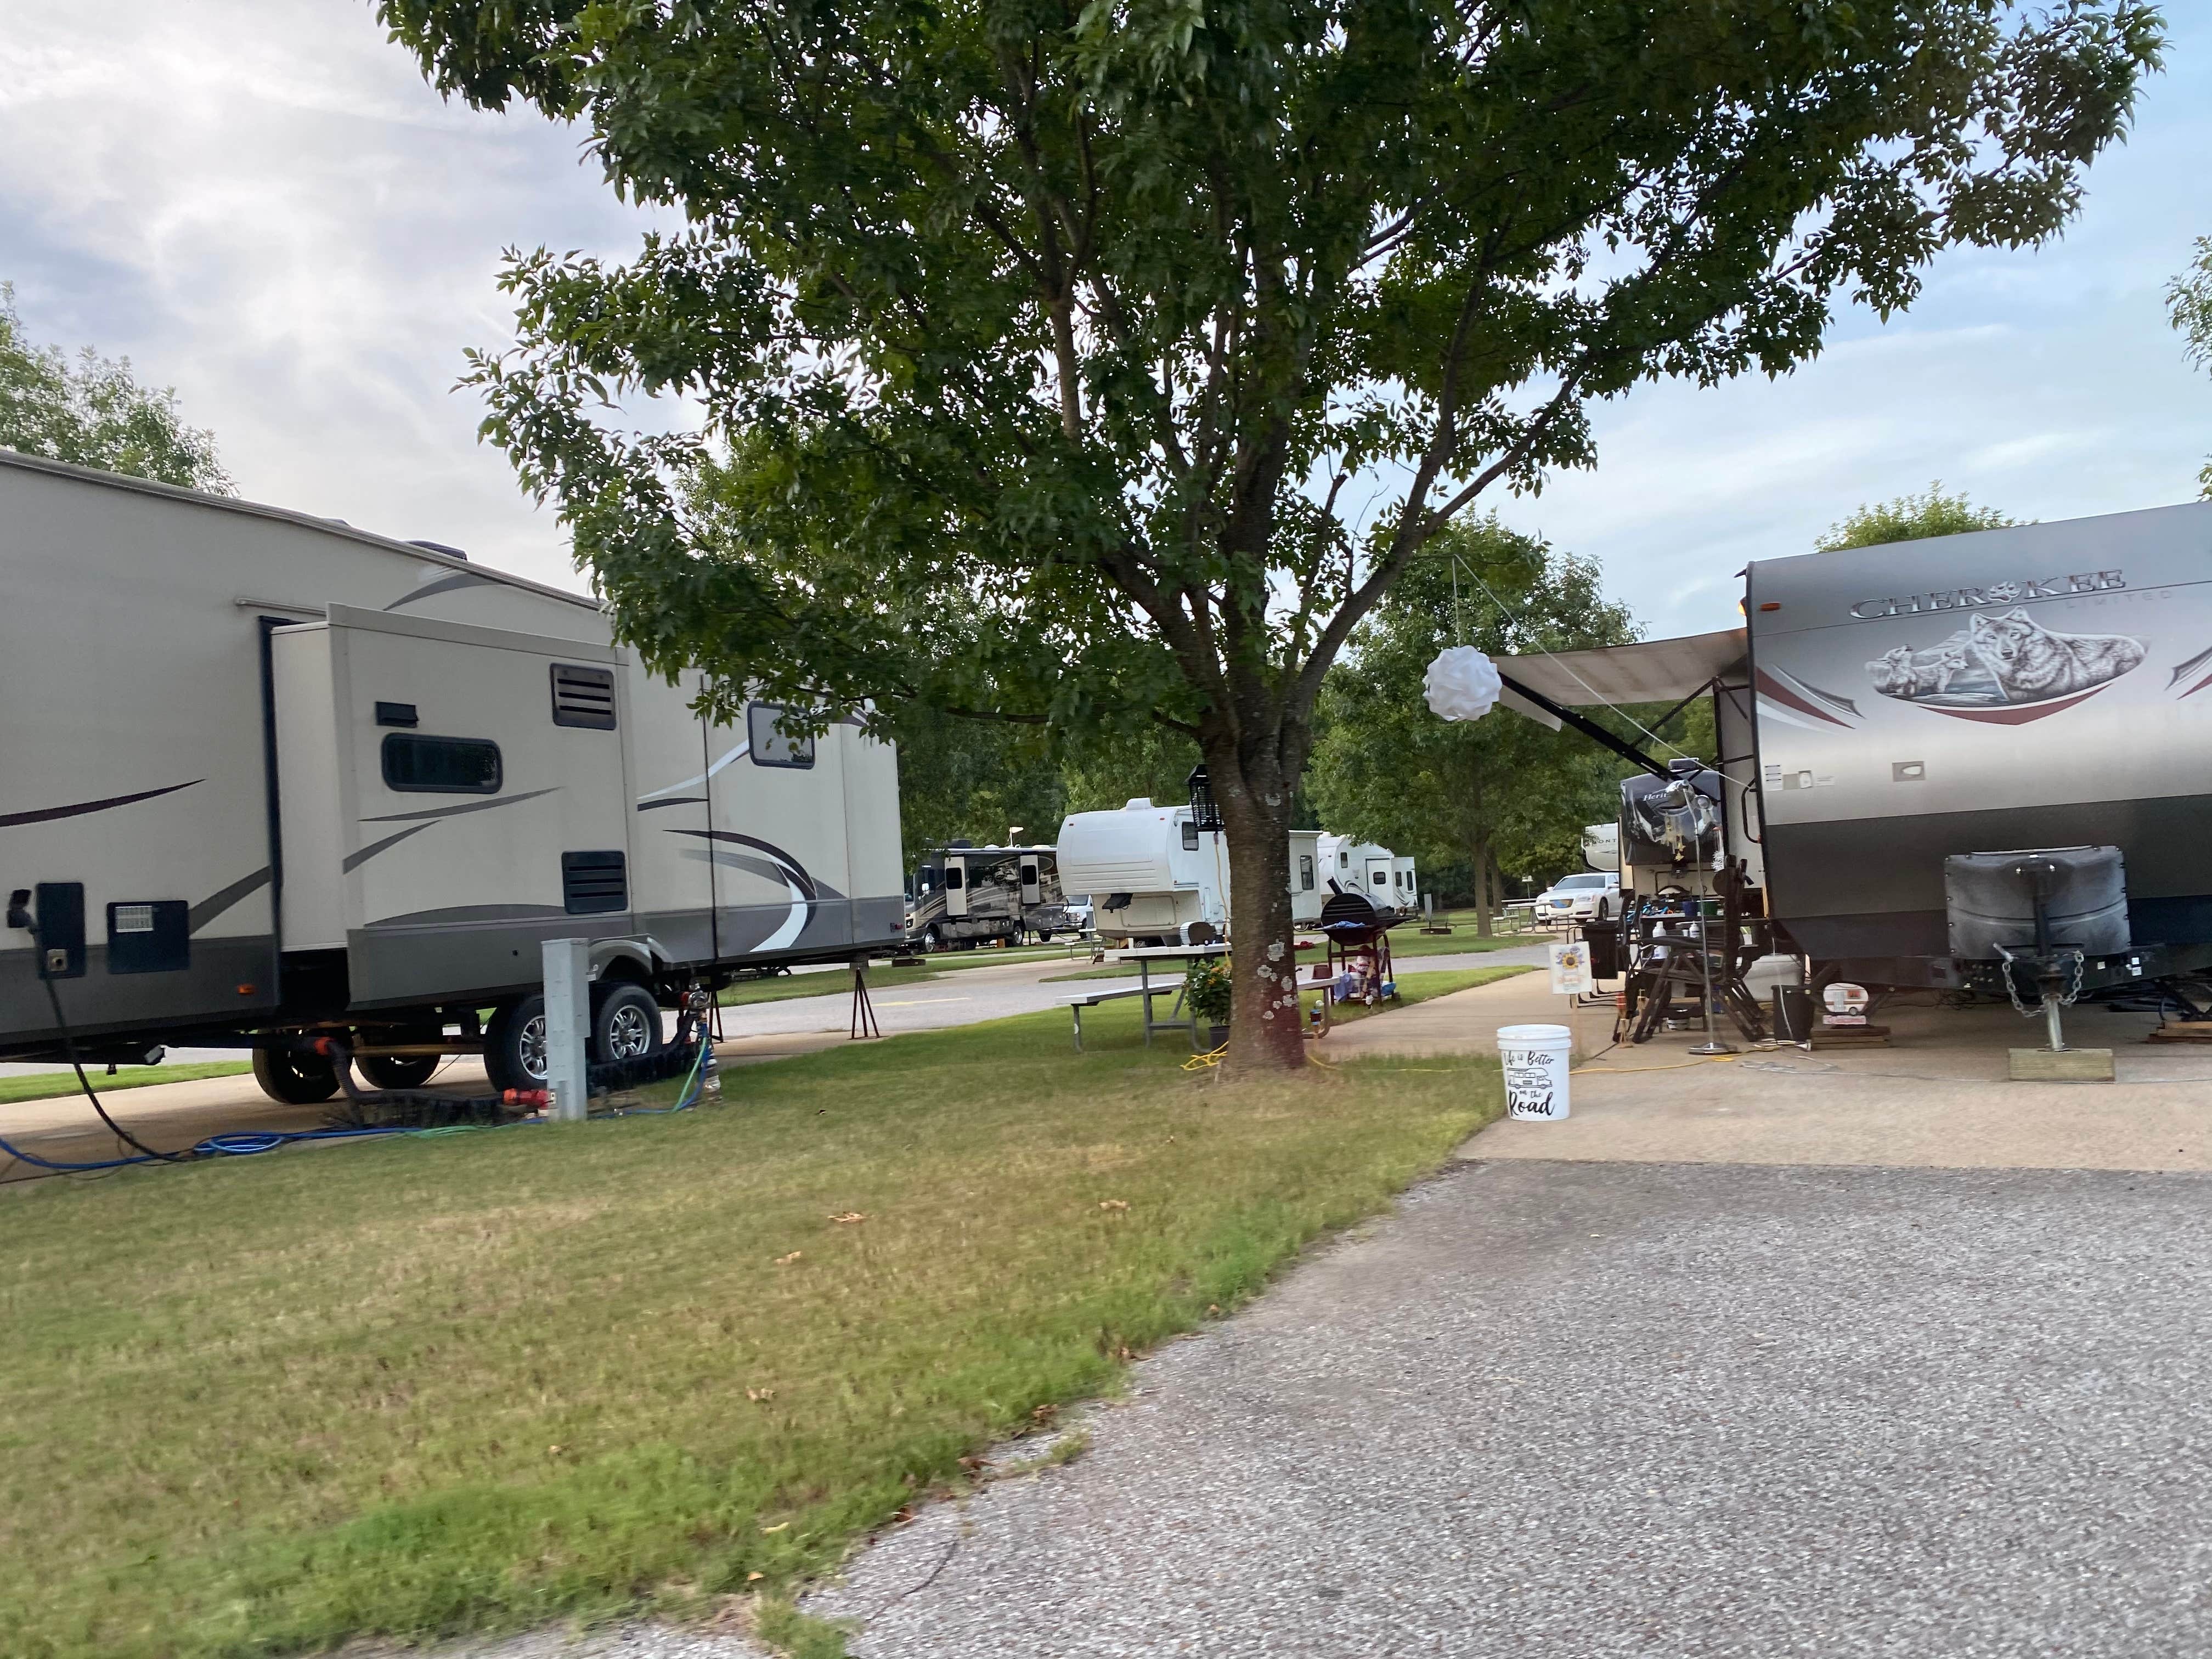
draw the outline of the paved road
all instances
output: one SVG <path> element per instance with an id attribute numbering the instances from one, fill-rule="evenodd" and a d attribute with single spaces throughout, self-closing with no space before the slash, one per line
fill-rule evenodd
<path id="1" fill-rule="evenodd" d="M 1103 986 L 1105 981 L 1064 979 L 1089 969 L 1085 962 L 1049 961 L 950 969 L 936 980 L 889 988 L 871 994 L 880 1026 L 885 1034 L 940 1028 L 1065 1006 L 1069 998 Z M 724 1011 L 725 1030 L 732 1036 L 848 1030 L 850 996 L 848 984 L 826 995 L 735 1007 Z M 1404 959 L 1398 966 L 1402 974 L 1548 961 L 1547 945 Z M 1173 981 L 1175 969 L 1154 968 L 1154 981 Z M 1158 1010 L 1164 1016 L 1169 1006 L 1163 1000 Z"/>
<path id="2" fill-rule="evenodd" d="M 814 1611 L 865 1621 L 851 1649 L 864 1659 L 1407 1655 L 1777 1659 L 1777 1656 L 2177 1656 L 2212 1650 L 2212 1489 L 2204 1399 L 2212 1356 L 2212 1176 L 1541 1163 L 1469 1164 L 1409 1195 L 1395 1218 L 1311 1262 L 1249 1313 L 1144 1364 L 1132 1404 L 1092 1413 L 1093 1449 L 1066 1470 L 988 1486 L 966 1505 L 939 1505 L 863 1556 Z"/>

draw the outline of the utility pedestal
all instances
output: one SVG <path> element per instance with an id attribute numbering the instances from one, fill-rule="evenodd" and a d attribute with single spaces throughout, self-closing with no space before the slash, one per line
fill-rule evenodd
<path id="1" fill-rule="evenodd" d="M 543 942 L 542 955 L 546 1031 L 547 1086 L 551 1097 L 553 1117 L 559 1121 L 583 1121 L 588 1115 L 587 1038 L 589 1025 L 589 942 L 583 939 L 556 939 Z"/>

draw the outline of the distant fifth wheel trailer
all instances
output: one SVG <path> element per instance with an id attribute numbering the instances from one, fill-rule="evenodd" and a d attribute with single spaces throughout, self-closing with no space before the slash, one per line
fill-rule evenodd
<path id="1" fill-rule="evenodd" d="M 744 966 L 847 958 L 903 938 L 896 753 L 849 723 L 809 736 L 760 702 L 727 726 L 694 714 L 698 674 L 667 684 L 611 642 L 608 619 L 592 601 L 484 568 L 450 550 L 368 534 L 339 522 L 0 453 L 0 662 L 8 714 L 0 784 L 0 880 L 16 923 L 0 939 L 0 1059 L 140 1061 L 162 1044 L 250 1048 L 264 1088 L 288 1102 L 328 1098 L 339 1080 L 313 1039 L 338 1035 L 373 1084 L 401 1088 L 428 1077 L 443 1052 L 480 1052 L 501 1087 L 534 1087 L 545 1075 L 539 945 L 553 937 L 589 940 L 595 1057 L 637 1058 L 662 1042 L 662 1011 Z"/>

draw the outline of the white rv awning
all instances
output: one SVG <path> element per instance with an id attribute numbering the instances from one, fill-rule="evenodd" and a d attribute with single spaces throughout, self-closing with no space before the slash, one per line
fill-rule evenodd
<path id="1" fill-rule="evenodd" d="M 1741 628 L 1692 636 L 1562 653 L 1496 659 L 1500 675 L 1564 707 L 1680 701 L 1717 678 L 1741 670 L 1747 658 L 1746 631 Z M 1509 690 L 1500 700 L 1506 706 L 1554 726 L 1557 722 Z"/>

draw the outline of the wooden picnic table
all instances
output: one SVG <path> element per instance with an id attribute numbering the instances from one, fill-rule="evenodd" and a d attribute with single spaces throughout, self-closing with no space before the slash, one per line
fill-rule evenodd
<path id="1" fill-rule="evenodd" d="M 1187 967 L 1190 961 L 1226 956 L 1230 948 L 1226 942 L 1216 941 L 1202 944 L 1131 948 L 1118 953 L 1117 960 L 1138 963 L 1140 983 L 1138 990 L 1143 1018 L 1145 1041 L 1149 1045 L 1154 1030 L 1184 1030 L 1191 1032 L 1194 1047 L 1197 1040 L 1197 1025 L 1194 1014 L 1176 1018 L 1175 1012 L 1182 1008 L 1183 987 L 1180 981 L 1172 985 L 1177 999 L 1166 1019 L 1154 1018 L 1152 998 L 1172 988 L 1167 984 L 1155 988 L 1150 985 L 1150 971 L 1152 963 L 1178 963 Z"/>

